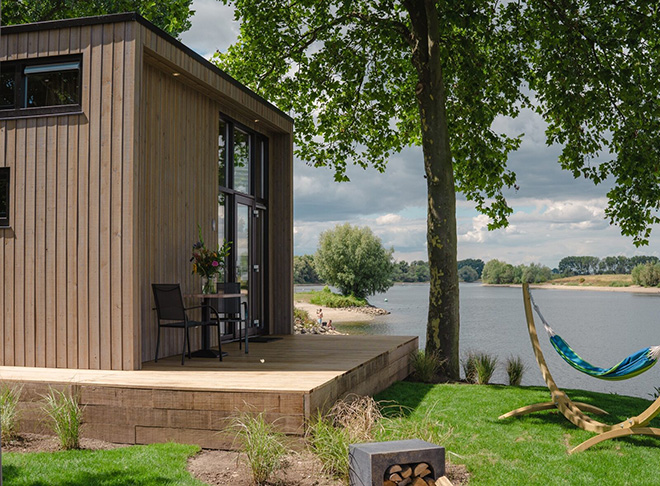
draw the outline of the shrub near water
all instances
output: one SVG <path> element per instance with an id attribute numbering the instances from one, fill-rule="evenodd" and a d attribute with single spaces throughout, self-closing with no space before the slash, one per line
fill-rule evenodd
<path id="1" fill-rule="evenodd" d="M 20 399 L 22 388 L 14 388 L 4 384 L 0 389 L 0 411 L 1 439 L 3 443 L 7 442 L 15 438 L 17 433 L 19 416 L 18 404 Z"/>
<path id="2" fill-rule="evenodd" d="M 344 296 L 334 293 L 326 286 L 322 291 L 312 291 L 311 294 L 310 303 L 325 307 L 335 308 L 356 307 L 361 307 L 369 305 L 365 299 L 357 298 L 353 296 Z"/>
<path id="3" fill-rule="evenodd" d="M 78 397 L 75 393 L 68 394 L 63 391 L 59 391 L 51 388 L 49 394 L 44 397 L 45 403 L 43 409 L 51 421 L 50 426 L 58 438 L 61 448 L 65 450 L 75 449 L 79 449 L 80 428 L 82 421 L 83 410 L 79 405 Z"/>

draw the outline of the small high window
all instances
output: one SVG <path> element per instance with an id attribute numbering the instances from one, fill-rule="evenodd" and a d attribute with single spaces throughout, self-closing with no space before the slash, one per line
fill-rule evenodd
<path id="1" fill-rule="evenodd" d="M 30 59 L 0 63 L 0 117 L 4 118 L 57 113 L 69 113 L 80 110 L 81 90 L 81 56 L 66 56 L 43 59 Z"/>
<path id="2" fill-rule="evenodd" d="M 67 62 L 29 66 L 25 66 L 24 70 L 25 88 L 25 102 L 23 107 L 39 107 L 69 105 L 75 105 L 80 103 L 79 95 L 80 79 L 80 62 Z"/>
<path id="3" fill-rule="evenodd" d="M 0 168 L 0 227 L 9 227 L 9 186 L 10 168 Z"/>

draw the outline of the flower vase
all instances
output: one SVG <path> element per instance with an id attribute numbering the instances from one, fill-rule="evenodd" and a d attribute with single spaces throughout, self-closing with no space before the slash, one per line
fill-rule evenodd
<path id="1" fill-rule="evenodd" d="M 202 276 L 202 294 L 213 294 L 217 293 L 217 277 L 218 276 L 214 275 L 209 277 L 205 276 Z"/>

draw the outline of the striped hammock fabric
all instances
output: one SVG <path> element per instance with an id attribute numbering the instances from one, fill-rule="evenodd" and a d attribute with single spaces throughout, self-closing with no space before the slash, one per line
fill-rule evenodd
<path id="1" fill-rule="evenodd" d="M 563 359 L 575 369 L 593 377 L 606 380 L 622 380 L 634 377 L 646 371 L 656 364 L 660 350 L 660 346 L 647 347 L 636 352 L 610 368 L 602 368 L 594 366 L 583 359 L 573 351 L 563 338 L 556 334 L 550 336 L 550 341 L 555 349 Z"/>
<path id="2" fill-rule="evenodd" d="M 646 371 L 655 365 L 660 355 L 660 346 L 655 346 L 644 348 L 629 356 L 610 368 L 602 368 L 593 365 L 581 358 L 568 344 L 561 336 L 557 335 L 544 318 L 530 293 L 531 302 L 536 312 L 543 323 L 552 345 L 559 355 L 570 365 L 577 370 L 596 378 L 607 380 L 622 380 L 634 377 Z"/>

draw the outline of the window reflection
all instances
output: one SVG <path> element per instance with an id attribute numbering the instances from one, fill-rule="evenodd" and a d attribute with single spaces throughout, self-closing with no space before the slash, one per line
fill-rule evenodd
<path id="1" fill-rule="evenodd" d="M 226 171 L 227 149 L 227 125 L 221 118 L 220 125 L 218 143 L 218 185 L 222 187 L 226 187 Z"/>
<path id="2" fill-rule="evenodd" d="M 221 248 L 227 238 L 226 217 L 226 196 L 223 192 L 219 192 L 218 197 L 218 221 L 217 225 L 218 235 L 218 244 Z M 223 281 L 225 281 L 225 275 L 223 275 Z M 225 269 L 227 263 L 225 261 Z"/>
<path id="3" fill-rule="evenodd" d="M 248 194 L 250 187 L 250 135 L 238 129 L 235 129 L 234 134 L 234 185 L 233 187 L 236 191 Z"/>
<path id="4" fill-rule="evenodd" d="M 25 67 L 24 71 L 25 81 L 25 107 L 36 107 L 66 105 L 79 104 L 80 63 L 76 62 L 29 66 Z"/>
<path id="5" fill-rule="evenodd" d="M 15 99 L 15 71 L 13 67 L 7 68 L 3 67 L 0 73 L 0 108 L 10 108 L 14 107 Z"/>
<path id="6" fill-rule="evenodd" d="M 240 283 L 242 290 L 247 290 L 249 282 L 249 215 L 250 207 L 238 203 L 237 214 L 236 241 L 235 242 L 236 269 L 236 281 Z"/>
<path id="7" fill-rule="evenodd" d="M 9 226 L 9 174 L 10 168 L 0 168 L 0 226 Z"/>

